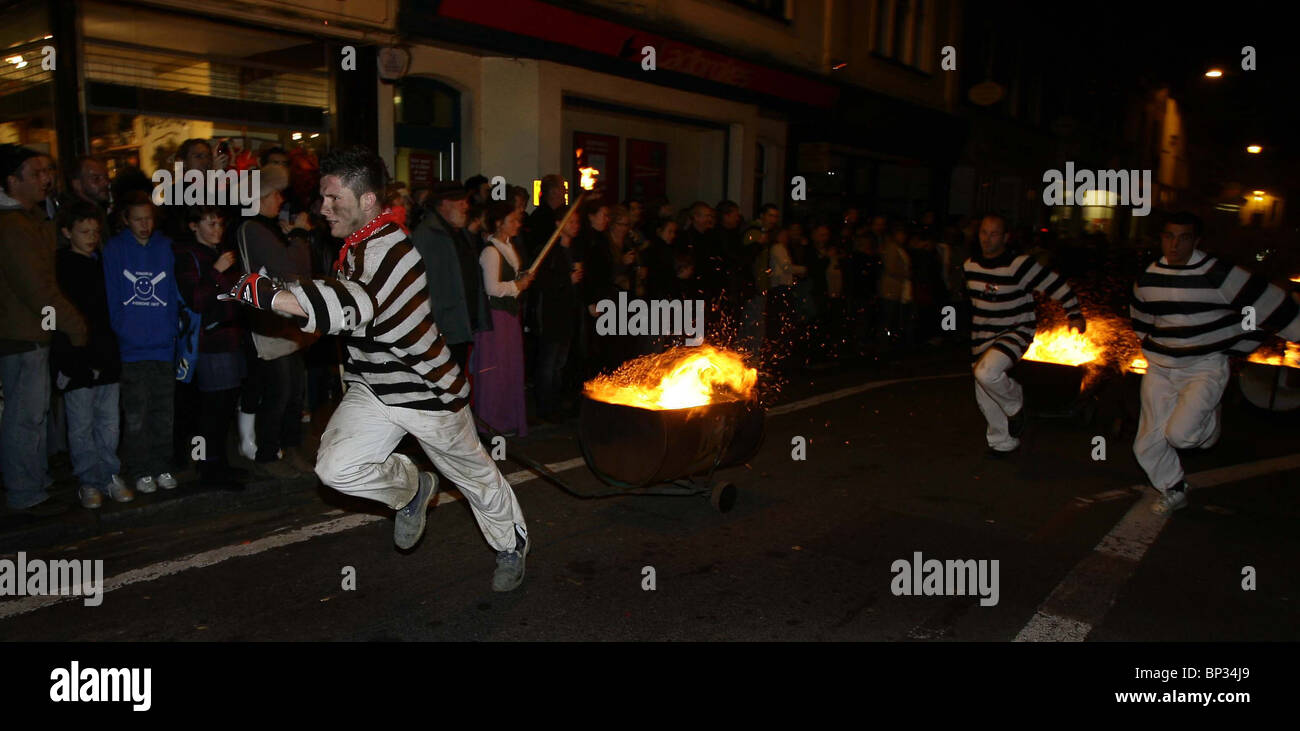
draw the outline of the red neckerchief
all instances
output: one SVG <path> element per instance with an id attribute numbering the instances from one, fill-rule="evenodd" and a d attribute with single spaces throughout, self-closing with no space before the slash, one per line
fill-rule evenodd
<path id="1" fill-rule="evenodd" d="M 404 234 L 410 234 L 404 223 L 407 215 L 403 206 L 395 206 L 383 210 L 380 214 L 360 229 L 347 236 L 335 266 L 335 271 L 341 274 L 344 270 L 347 254 L 356 244 L 369 238 L 380 228 L 387 223 L 393 223 L 399 226 Z"/>

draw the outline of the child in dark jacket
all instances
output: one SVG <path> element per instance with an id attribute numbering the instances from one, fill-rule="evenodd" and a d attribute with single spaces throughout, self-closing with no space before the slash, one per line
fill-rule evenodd
<path id="1" fill-rule="evenodd" d="M 159 486 L 172 490 L 178 484 L 171 470 L 176 341 L 178 332 L 178 297 L 171 240 L 155 230 L 156 210 L 147 193 L 136 192 L 123 203 L 124 229 L 107 243 L 103 257 L 109 319 L 118 340 L 122 360 L 121 399 L 125 422 L 123 457 L 137 492 L 152 493 Z"/>
<path id="2" fill-rule="evenodd" d="M 205 452 L 198 465 L 202 484 L 227 489 L 241 489 L 246 472 L 230 466 L 226 451 L 227 437 L 238 404 L 241 383 L 248 372 L 242 345 L 244 333 L 237 303 L 218 301 L 217 295 L 233 288 L 244 271 L 235 250 L 220 250 L 226 223 L 219 208 L 211 206 L 193 206 L 186 212 L 190 236 L 174 246 L 176 274 L 179 289 L 188 306 L 202 317 L 198 348 L 199 352 L 194 379 L 198 394 L 198 425 L 204 440 Z"/>
<path id="3" fill-rule="evenodd" d="M 92 509 L 100 507 L 105 494 L 119 503 L 134 500 L 134 493 L 118 475 L 121 466 L 117 453 L 119 437 L 119 378 L 121 367 L 116 339 L 109 322 L 104 275 L 99 253 L 103 213 L 94 203 L 78 202 L 60 208 L 58 219 L 59 232 L 66 246 L 56 253 L 56 278 L 60 288 L 87 322 L 90 342 L 84 347 L 73 347 L 66 336 L 56 331 L 52 344 L 52 368 L 55 387 L 62 392 L 66 412 L 70 458 L 80 483 L 79 496 L 82 506 Z"/>

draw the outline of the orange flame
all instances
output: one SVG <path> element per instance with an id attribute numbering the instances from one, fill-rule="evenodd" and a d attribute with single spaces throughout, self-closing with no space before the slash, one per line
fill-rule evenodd
<path id="1" fill-rule="evenodd" d="M 1059 327 L 1049 331 L 1036 333 L 1035 339 L 1023 357 L 1030 360 L 1076 366 L 1102 359 L 1103 349 L 1087 335 L 1071 330 L 1067 327 Z"/>
<path id="2" fill-rule="evenodd" d="M 1294 368 L 1300 368 L 1300 343 L 1286 342 L 1284 349 L 1279 349 L 1275 345 L 1262 347 L 1251 354 L 1248 358 L 1249 362 Z"/>
<path id="3" fill-rule="evenodd" d="M 581 179 L 579 185 L 583 190 L 592 190 L 595 186 L 600 172 L 597 168 L 591 167 L 580 167 L 579 171 L 581 175 Z"/>
<path id="4" fill-rule="evenodd" d="M 752 396 L 757 380 L 757 369 L 746 367 L 739 353 L 706 345 L 695 347 L 676 347 L 659 354 L 644 356 L 625 363 L 612 373 L 586 382 L 584 394 L 594 400 L 653 410 L 671 410 L 746 399 Z"/>
<path id="5" fill-rule="evenodd" d="M 1087 318 L 1087 328 L 1084 334 L 1073 332 L 1067 325 L 1047 326 L 1035 334 L 1035 340 L 1023 358 L 1044 362 L 1086 367 L 1098 375 L 1100 370 L 1112 365 L 1125 371 L 1144 373 L 1148 365 L 1141 352 L 1139 339 L 1126 319 L 1109 314 L 1090 314 Z"/>

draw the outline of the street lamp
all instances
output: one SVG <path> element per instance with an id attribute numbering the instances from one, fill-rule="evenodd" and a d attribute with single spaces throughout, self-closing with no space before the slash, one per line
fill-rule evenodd
<path id="1" fill-rule="evenodd" d="M 1219 78 L 1223 76 L 1222 70 L 1215 68 L 1216 69 L 1211 69 L 1206 72 L 1205 76 L 1209 78 Z"/>
<path id="2" fill-rule="evenodd" d="M 1262 151 L 1262 147 L 1259 145 L 1249 145 L 1246 149 L 1247 152 L 1253 154 L 1258 154 Z"/>

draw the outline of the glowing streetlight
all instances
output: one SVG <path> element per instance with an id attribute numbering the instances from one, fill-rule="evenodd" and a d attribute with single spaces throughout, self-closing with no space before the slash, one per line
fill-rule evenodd
<path id="1" fill-rule="evenodd" d="M 1206 72 L 1205 76 L 1209 78 L 1219 78 L 1223 76 L 1223 72 L 1219 69 L 1211 69 Z"/>
<path id="2" fill-rule="evenodd" d="M 1258 154 L 1262 151 L 1262 147 L 1259 145 L 1249 145 L 1246 149 L 1247 152 L 1253 154 Z"/>

